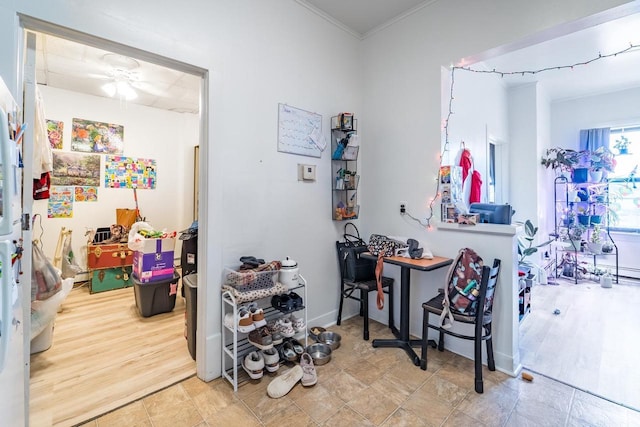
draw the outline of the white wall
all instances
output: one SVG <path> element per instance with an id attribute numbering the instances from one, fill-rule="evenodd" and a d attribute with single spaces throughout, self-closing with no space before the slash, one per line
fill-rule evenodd
<path id="1" fill-rule="evenodd" d="M 208 117 L 208 145 L 200 147 L 204 163 L 203 176 L 209 176 L 202 189 L 210 203 L 202 212 L 199 239 L 204 255 L 199 261 L 199 277 L 205 298 L 199 298 L 199 313 L 204 313 L 205 340 L 199 340 L 199 355 L 206 346 L 207 358 L 199 357 L 198 376 L 208 379 L 220 375 L 220 280 L 223 265 L 235 264 L 241 255 L 253 255 L 268 259 L 295 258 L 309 283 L 308 295 L 309 318 L 321 325 L 335 321 L 338 298 L 338 275 L 334 244 L 341 234 L 342 224 L 331 221 L 330 156 L 326 151 L 320 159 L 277 152 L 277 109 L 280 102 L 322 114 L 325 135 L 329 139 L 329 117 L 343 111 L 350 111 L 361 117 L 361 63 L 358 40 L 292 0 L 229 2 L 224 1 L 156 2 L 150 8 L 148 3 L 116 0 L 107 3 L 93 0 L 73 5 L 67 1 L 4 2 L 0 32 L 5 54 L 0 61 L 0 73 L 8 82 L 15 79 L 15 52 L 18 45 L 16 11 L 33 17 L 191 64 L 209 70 Z M 297 163 L 317 164 L 317 181 L 312 184 L 297 182 Z"/>
<path id="2" fill-rule="evenodd" d="M 198 116 L 193 114 L 174 112 L 132 104 L 122 104 L 119 100 L 87 95 L 45 86 L 39 86 L 44 101 L 46 118 L 64 122 L 63 152 L 71 152 L 72 118 L 78 118 L 122 125 L 124 129 L 124 156 L 157 160 L 157 184 L 154 190 L 141 189 L 137 191 L 140 211 L 150 224 L 158 230 L 179 231 L 187 228 L 193 220 L 193 147 L 198 144 Z M 73 248 L 80 264 L 86 267 L 86 243 L 85 232 L 87 228 L 108 227 L 116 221 L 115 208 L 136 208 L 132 189 L 118 189 L 104 188 L 105 155 L 101 155 L 101 176 L 97 202 L 74 202 L 73 218 L 47 218 L 48 200 L 34 200 L 34 214 L 41 214 L 43 234 L 41 239 L 46 256 L 53 258 L 61 226 L 73 231 Z M 39 223 L 35 224 L 35 236 L 40 237 Z M 179 257 L 179 242 L 175 254 Z"/>
<path id="3" fill-rule="evenodd" d="M 551 146 L 559 146 L 568 148 L 579 149 L 579 131 L 583 129 L 603 127 L 618 127 L 640 123 L 640 112 L 637 107 L 640 103 L 640 87 L 615 92 L 574 99 L 555 102 L 551 104 Z M 623 270 L 620 274 L 636 277 L 640 276 L 637 263 L 637 251 L 640 244 L 640 236 L 635 233 L 612 233 L 612 237 L 618 246 L 619 256 L 619 267 Z M 605 257 L 597 262 L 602 262 L 606 265 L 615 265 L 613 257 Z M 549 217 L 553 218 L 553 204 L 549 204 Z M 550 169 L 547 174 L 553 175 Z M 552 193 L 547 197 L 552 198 Z"/>
<path id="4" fill-rule="evenodd" d="M 310 319 L 333 321 L 338 298 L 334 241 L 339 237 L 342 224 L 331 222 L 329 154 L 315 160 L 276 152 L 277 102 L 283 102 L 322 114 L 327 125 L 330 116 L 342 111 L 355 111 L 362 134 L 361 233 L 367 237 L 372 231 L 425 238 L 423 228 L 402 220 L 398 213 L 398 199 L 409 200 L 409 211 L 423 217 L 426 203 L 435 186 L 440 144 L 440 69 L 456 59 L 518 40 L 533 33 L 628 2 L 621 0 L 525 1 L 499 0 L 490 3 L 458 0 L 436 2 L 361 42 L 291 0 L 229 2 L 225 1 L 157 2 L 151 8 L 147 2 L 89 0 L 84 2 L 3 0 L 0 4 L 0 33 L 4 54 L 0 60 L 0 74 L 14 90 L 17 86 L 16 57 L 20 43 L 16 12 L 202 67 L 210 72 L 208 148 L 203 146 L 208 182 L 203 189 L 210 203 L 205 212 L 206 228 L 198 239 L 204 243 L 206 298 L 198 307 L 206 312 L 207 358 L 197 375 L 208 379 L 219 374 L 220 295 L 217 291 L 223 265 L 234 262 L 240 254 L 253 254 L 277 260 L 287 255 L 296 258 L 309 282 Z M 317 183 L 309 185 L 296 182 L 296 163 L 318 163 Z M 436 253 L 453 256 L 455 249 L 435 232 L 428 236 Z"/>
<path id="5" fill-rule="evenodd" d="M 568 21 L 573 21 L 624 3 L 617 1 L 530 2 L 501 0 L 489 3 L 453 0 L 445 2 L 435 2 L 403 20 L 398 24 L 388 27 L 363 41 L 363 87 L 364 105 L 362 126 L 371 149 L 362 154 L 362 176 L 367 178 L 367 185 L 362 191 L 363 234 L 368 235 L 373 232 L 409 236 L 428 241 L 435 253 L 453 257 L 458 248 L 456 242 L 440 231 L 427 232 L 422 226 L 398 214 L 398 200 L 408 200 L 408 209 L 413 216 L 424 219 L 429 213 L 427 206 L 435 191 L 435 182 L 441 145 L 442 98 L 448 96 L 447 90 L 441 87 L 440 67 L 448 67 L 459 59 L 482 53 L 495 48 L 507 50 L 516 48 L 510 44 Z M 414 301 L 424 301 L 439 285 L 442 276 L 435 274 L 414 275 Z M 531 190 L 531 180 L 512 182 L 511 192 Z M 512 331 L 503 349 L 517 348 L 517 331 Z M 451 131 L 460 125 L 453 116 Z M 420 330 L 412 323 L 411 333 L 420 334 Z M 501 253 L 500 257 L 509 257 L 509 253 Z M 420 316 L 414 310 L 411 317 Z M 537 164 L 537 157 L 530 162 Z"/>

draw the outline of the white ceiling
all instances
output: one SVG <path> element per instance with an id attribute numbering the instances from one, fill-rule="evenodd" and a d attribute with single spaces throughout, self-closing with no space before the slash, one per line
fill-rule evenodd
<path id="1" fill-rule="evenodd" d="M 630 16 L 522 49 L 473 65 L 473 67 L 509 72 L 531 70 L 568 65 L 592 59 L 600 53 L 604 55 L 624 49 L 631 43 L 640 45 L 640 14 Z M 36 74 L 38 83 L 68 90 L 100 96 L 107 96 L 100 87 L 111 80 L 108 76 L 111 67 L 102 59 L 108 52 L 47 35 L 38 34 L 37 43 Z M 602 59 L 585 66 L 563 71 L 554 70 L 530 76 L 504 76 L 505 83 L 510 86 L 524 84 L 537 80 L 546 88 L 551 100 L 570 98 L 640 86 L 640 48 L 632 52 L 609 59 Z M 437 0 L 295 0 L 300 4 L 319 14 L 357 37 L 362 38 L 396 22 Z M 133 84 L 139 96 L 133 103 L 180 112 L 198 112 L 200 82 L 198 77 L 139 60 L 140 66 L 131 72 L 135 78 Z"/>
<path id="2" fill-rule="evenodd" d="M 102 97 L 108 97 L 101 87 L 113 80 L 108 76 L 113 67 L 103 59 L 109 52 L 48 35 L 37 34 L 36 43 L 36 79 L 39 84 Z M 196 76 L 138 60 L 139 67 L 131 71 L 133 85 L 139 98 L 128 102 L 179 112 L 197 113 L 199 108 L 200 78 Z"/>
<path id="3" fill-rule="evenodd" d="M 511 72 L 540 70 L 549 67 L 561 67 L 589 61 L 601 55 L 609 55 L 629 48 L 631 44 L 640 46 L 640 14 L 635 14 L 512 52 L 471 66 L 471 68 Z M 534 75 L 515 75 L 502 77 L 508 86 L 517 86 L 537 81 L 543 86 L 551 101 L 555 101 L 627 89 L 640 86 L 640 48 L 635 48 L 626 53 L 607 58 L 601 58 L 586 65 L 560 70 L 555 69 Z"/>

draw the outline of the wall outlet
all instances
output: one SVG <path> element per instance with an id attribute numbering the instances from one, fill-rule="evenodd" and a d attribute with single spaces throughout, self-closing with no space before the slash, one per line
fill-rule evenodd
<path id="1" fill-rule="evenodd" d="M 401 214 L 405 214 L 406 212 L 406 203 L 405 201 L 401 201 L 400 204 L 400 212 Z"/>

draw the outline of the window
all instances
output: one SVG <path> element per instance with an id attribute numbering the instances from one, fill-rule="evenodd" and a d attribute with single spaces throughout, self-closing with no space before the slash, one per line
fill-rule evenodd
<path id="1" fill-rule="evenodd" d="M 611 229 L 621 231 L 640 232 L 640 180 L 637 174 L 640 161 L 640 126 L 623 128 L 611 128 L 609 147 L 616 156 L 616 164 L 615 172 L 608 175 L 610 184 L 609 189 Z"/>

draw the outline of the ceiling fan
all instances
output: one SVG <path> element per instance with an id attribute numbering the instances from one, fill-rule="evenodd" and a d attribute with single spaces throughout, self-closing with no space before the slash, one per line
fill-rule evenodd
<path id="1" fill-rule="evenodd" d="M 138 91 L 147 92 L 152 95 L 157 96 L 166 96 L 161 90 L 148 82 L 144 82 L 140 63 L 135 59 L 122 55 L 111 53 L 106 53 L 101 58 L 106 66 L 106 70 L 104 74 L 91 74 L 90 77 L 102 79 L 108 81 L 100 87 L 109 97 L 116 97 L 122 100 L 129 101 L 138 98 Z"/>

